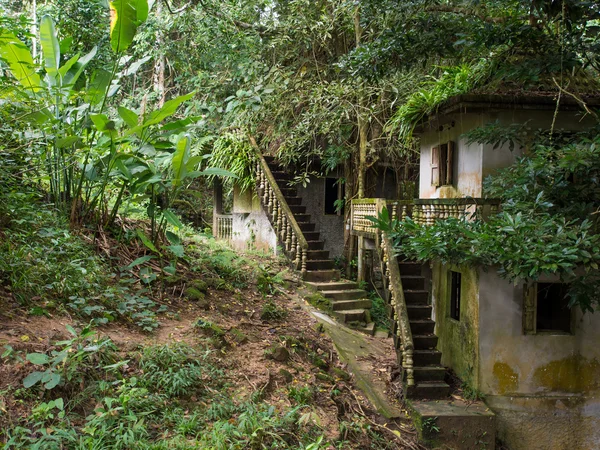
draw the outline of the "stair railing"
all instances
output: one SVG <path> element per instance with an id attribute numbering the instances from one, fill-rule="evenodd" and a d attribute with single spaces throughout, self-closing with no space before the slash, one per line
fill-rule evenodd
<path id="1" fill-rule="evenodd" d="M 275 230 L 277 237 L 288 257 L 294 262 L 296 269 L 301 271 L 303 278 L 306 274 L 307 269 L 308 243 L 273 175 L 266 161 L 257 146 L 253 138 L 249 139 L 257 151 L 256 176 L 256 186 L 259 199 Z"/>
<path id="2" fill-rule="evenodd" d="M 390 314 L 399 335 L 395 342 L 396 347 L 400 352 L 399 358 L 402 369 L 405 373 L 407 386 L 414 386 L 415 382 L 414 377 L 414 364 L 413 360 L 414 350 L 414 344 L 408 314 L 401 277 L 400 270 L 396 260 L 396 253 L 391 240 L 385 233 L 377 230 L 375 235 L 376 237 L 376 244 L 382 265 L 382 270 L 385 283 L 388 293 L 388 302 L 391 310 Z M 385 199 L 376 199 L 378 215 L 388 206 Z M 390 214 L 403 214 L 398 210 L 390 212 Z"/>

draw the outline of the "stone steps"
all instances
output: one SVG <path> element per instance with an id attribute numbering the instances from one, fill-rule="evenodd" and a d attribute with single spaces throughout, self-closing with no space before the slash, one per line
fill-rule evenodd
<path id="1" fill-rule="evenodd" d="M 356 282 L 338 281 L 340 277 L 339 271 L 335 269 L 334 261 L 329 258 L 329 251 L 325 250 L 325 243 L 320 238 L 320 234 L 302 202 L 302 198 L 298 196 L 296 187 L 290 186 L 289 181 L 294 177 L 278 164 L 274 157 L 265 157 L 267 162 L 290 209 L 308 244 L 306 271 L 303 277 L 307 285 L 321 292 L 323 296 L 331 300 L 333 314 L 339 321 L 350 325 L 354 328 L 365 333 L 373 335 L 376 329 L 370 319 L 371 300 L 367 298 L 367 293 L 363 290 L 358 289 Z"/>

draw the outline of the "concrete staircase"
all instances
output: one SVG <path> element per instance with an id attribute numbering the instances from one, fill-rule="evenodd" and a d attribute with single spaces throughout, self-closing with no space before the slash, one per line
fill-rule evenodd
<path id="1" fill-rule="evenodd" d="M 421 275 L 422 267 L 420 263 L 399 260 L 398 261 L 411 330 L 413 336 L 414 350 L 413 357 L 415 385 L 408 388 L 407 397 L 414 399 L 441 399 L 449 397 L 450 386 L 444 381 L 446 370 L 441 364 L 442 353 L 436 349 L 438 338 L 434 333 L 435 323 L 432 319 L 432 307 L 428 304 L 429 294 L 425 285 L 426 278 Z"/>
<path id="2" fill-rule="evenodd" d="M 359 288 L 356 283 L 340 279 L 340 272 L 336 270 L 333 259 L 329 258 L 329 251 L 324 250 L 324 242 L 320 237 L 320 233 L 316 228 L 316 224 L 312 222 L 310 215 L 306 213 L 306 206 L 302 205 L 302 198 L 298 196 L 296 187 L 289 184 L 292 177 L 289 173 L 285 171 L 273 157 L 265 156 L 265 160 L 300 228 L 309 246 L 307 257 L 307 270 L 304 279 L 308 285 L 319 292 L 331 301 L 333 314 L 339 321 L 368 334 L 374 334 L 375 328 L 370 317 L 371 300 L 367 296 L 367 292 Z"/>

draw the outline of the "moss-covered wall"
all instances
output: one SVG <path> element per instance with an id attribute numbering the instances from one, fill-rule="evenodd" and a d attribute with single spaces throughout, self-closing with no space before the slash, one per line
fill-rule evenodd
<path id="1" fill-rule="evenodd" d="M 255 250 L 271 251 L 276 253 L 277 249 L 277 238 L 273 229 L 267 217 L 260 204 L 260 200 L 252 191 L 248 190 L 243 192 L 236 186 L 234 190 L 233 209 L 232 213 L 233 217 L 232 246 L 240 251 Z"/>
<path id="2" fill-rule="evenodd" d="M 479 341 L 478 274 L 476 270 L 466 267 L 447 267 L 436 261 L 432 268 L 432 302 L 436 324 L 436 333 L 439 337 L 438 348 L 442 353 L 442 364 L 453 369 L 462 379 L 478 390 L 479 382 L 478 372 L 479 356 Z M 449 273 L 450 269 L 461 273 L 460 321 L 450 318 Z"/>
<path id="3" fill-rule="evenodd" d="M 571 311 L 574 316 L 572 333 L 525 335 L 522 328 L 523 289 L 521 285 L 516 286 L 499 277 L 496 271 L 491 269 L 479 272 L 479 330 L 479 370 L 480 390 L 485 394 L 488 405 L 498 413 L 499 434 L 511 449 L 543 448 L 548 449 L 585 449 L 600 448 L 600 314 L 583 314 L 578 310 Z"/>

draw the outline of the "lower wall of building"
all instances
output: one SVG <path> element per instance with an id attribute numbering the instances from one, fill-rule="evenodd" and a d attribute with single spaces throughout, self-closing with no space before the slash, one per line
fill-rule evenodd
<path id="1" fill-rule="evenodd" d="M 450 267 L 437 262 L 432 265 L 432 295 L 433 315 L 436 322 L 436 333 L 438 337 L 438 348 L 442 353 L 442 364 L 453 369 L 460 378 L 474 388 L 478 388 L 478 374 L 479 348 L 478 344 L 479 322 L 478 275 L 477 270 L 465 267 Z M 450 317 L 449 270 L 461 272 L 460 320 L 456 320 Z"/>
<path id="2" fill-rule="evenodd" d="M 560 449 L 586 450 L 600 449 L 600 340 L 600 313 L 584 314 L 578 309 L 572 309 L 573 321 L 572 333 L 542 333 L 526 336 L 523 331 L 523 288 L 499 277 L 494 268 L 478 269 L 450 267 L 435 262 L 432 266 L 432 302 L 439 340 L 438 349 L 443 352 L 442 363 L 451 368 L 469 385 L 484 396 L 486 403 L 497 415 L 498 436 L 511 450 Z M 462 273 L 460 320 L 450 319 L 449 269 Z"/>
<path id="3" fill-rule="evenodd" d="M 250 191 L 241 192 L 238 188 L 234 189 L 233 228 L 231 244 L 233 248 L 241 251 L 254 250 L 277 253 L 277 237 L 269 220 L 262 207 L 258 198 Z"/>
<path id="4" fill-rule="evenodd" d="M 485 394 L 488 404 L 498 415 L 498 435 L 512 450 L 529 449 L 600 449 L 600 332 L 600 314 L 584 314 L 578 309 L 572 309 L 573 321 L 572 333 L 541 333 L 534 335 L 525 335 L 523 331 L 523 288 L 499 277 L 496 270 L 479 271 L 480 340 L 479 389 Z"/>
<path id="5" fill-rule="evenodd" d="M 310 182 L 304 187 L 300 185 L 297 186 L 298 194 L 302 199 L 302 205 L 306 206 L 306 213 L 311 215 L 310 220 L 316 224 L 316 231 L 320 232 L 320 239 L 324 241 L 324 249 L 329 251 L 329 257 L 332 258 L 340 257 L 343 253 L 344 249 L 344 216 L 335 214 L 325 215 L 325 179 L 311 177 Z"/>

